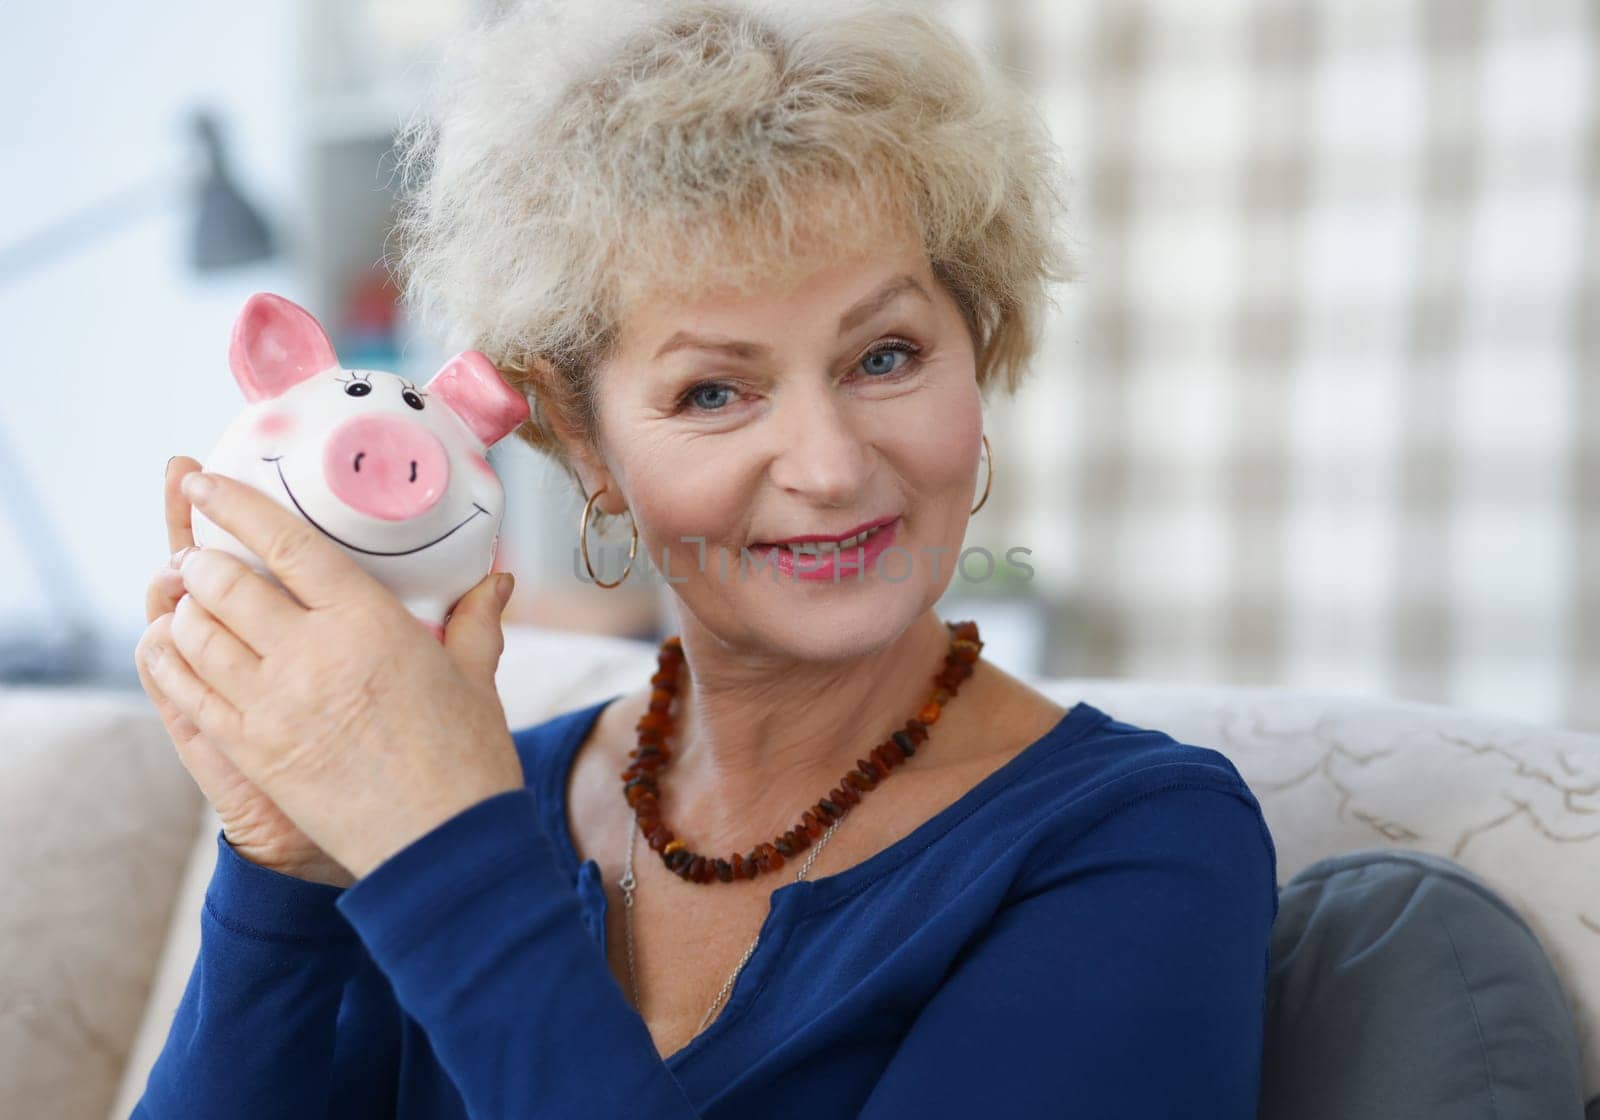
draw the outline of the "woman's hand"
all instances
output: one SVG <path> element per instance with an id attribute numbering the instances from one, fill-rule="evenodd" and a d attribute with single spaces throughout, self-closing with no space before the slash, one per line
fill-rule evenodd
<path id="1" fill-rule="evenodd" d="M 179 574 L 188 593 L 176 602 L 167 635 L 141 643 L 142 672 L 217 749 L 222 757 L 315 845 L 357 878 L 445 821 L 497 793 L 525 788 L 525 779 L 493 681 L 504 643 L 495 585 L 506 573 L 491 573 L 456 603 L 441 641 L 390 592 L 310 524 L 255 488 L 225 476 L 188 471 L 182 491 L 203 512 L 255 553 L 284 587 L 279 588 L 233 556 L 218 549 L 198 549 L 185 556 Z M 201 478 L 213 483 L 210 496 L 189 489 Z"/>
<path id="2" fill-rule="evenodd" d="M 172 647 L 173 610 L 186 593 L 176 561 L 183 550 L 194 547 L 189 502 L 180 489 L 181 478 L 202 466 L 190 457 L 178 456 L 169 461 L 164 482 L 164 503 L 168 540 L 174 558 L 156 572 L 147 587 L 147 627 L 135 650 L 135 660 L 142 686 L 153 701 L 181 760 L 219 817 L 225 838 L 241 856 L 257 864 L 294 877 L 337 886 L 349 886 L 354 878 L 289 820 L 264 793 L 240 773 L 224 752 L 183 713 L 156 684 L 145 664 L 145 656 L 156 643 Z"/>

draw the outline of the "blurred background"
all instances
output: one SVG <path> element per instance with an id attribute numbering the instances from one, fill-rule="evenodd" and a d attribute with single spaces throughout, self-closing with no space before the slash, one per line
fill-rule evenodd
<path id="1" fill-rule="evenodd" d="M 987 406 L 996 475 L 965 543 L 995 554 L 1027 547 L 1031 580 L 955 576 L 939 613 L 982 623 L 989 657 L 1018 673 L 1262 684 L 1430 701 L 1549 724 L 1600 731 L 1600 7 L 1591 0 L 929 0 L 933 8 L 1031 93 L 1063 151 L 1081 280 L 1065 288 L 1026 389 Z M 167 556 L 159 476 L 173 453 L 202 459 L 243 402 L 225 363 L 228 330 L 248 294 L 273 290 L 309 308 L 331 332 L 344 365 L 392 369 L 424 382 L 449 355 L 409 327 L 379 264 L 394 202 L 393 132 L 427 81 L 442 38 L 482 8 L 469 0 L 311 0 L 243 6 L 169 0 L 124 7 L 68 0 L 0 9 L 0 85 L 14 110 L 0 143 L 0 621 L 0 680 L 139 686 L 132 663 L 149 575 Z M 634 576 L 611 592 L 573 578 L 578 503 L 556 471 L 509 439 L 491 453 L 511 499 L 498 563 L 519 576 L 509 618 L 529 625 L 656 638 L 673 628 L 664 582 Z"/>

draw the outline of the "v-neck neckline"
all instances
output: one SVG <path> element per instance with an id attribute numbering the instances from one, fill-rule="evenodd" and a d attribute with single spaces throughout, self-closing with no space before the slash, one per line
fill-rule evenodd
<path id="1" fill-rule="evenodd" d="M 880 876 L 915 852 L 925 848 L 970 813 L 1051 754 L 1082 738 L 1092 727 L 1111 717 L 1082 699 L 1065 712 L 1051 728 L 974 785 L 967 792 L 916 826 L 906 835 L 851 866 L 833 874 L 792 882 L 776 890 L 774 895 L 795 886 L 810 886 L 813 894 L 832 900 Z M 569 722 L 543 773 L 542 792 L 553 823 L 561 859 L 569 875 L 576 875 L 581 868 L 567 815 L 566 792 L 577 751 L 597 723 L 604 709 L 627 694 L 619 693 L 568 714 Z"/>
<path id="2" fill-rule="evenodd" d="M 1080 739 L 1111 716 L 1081 699 L 1065 712 L 1052 727 L 956 799 L 897 840 L 855 864 L 831 875 L 787 882 L 770 893 L 767 912 L 758 934 L 757 946 L 737 976 L 724 1006 L 710 1023 L 664 1061 L 674 1071 L 743 1012 L 761 988 L 799 914 L 811 913 L 855 893 L 930 845 L 1028 771 Z M 598 899 L 599 912 L 595 931 L 604 950 L 609 907 L 596 859 L 579 862 L 567 814 L 566 793 L 578 749 L 587 738 L 605 709 L 627 694 L 621 692 L 566 714 L 567 723 L 537 780 L 561 865 L 581 886 L 586 882 Z"/>

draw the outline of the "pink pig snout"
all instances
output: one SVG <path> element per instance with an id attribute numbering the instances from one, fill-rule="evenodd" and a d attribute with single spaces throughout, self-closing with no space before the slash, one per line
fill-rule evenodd
<path id="1" fill-rule="evenodd" d="M 450 478 L 449 456 L 440 441 L 422 425 L 391 415 L 372 415 L 353 418 L 334 430 L 326 444 L 323 460 L 325 481 L 330 491 L 341 501 L 359 513 L 390 521 L 410 520 L 426 512 L 445 494 Z"/>

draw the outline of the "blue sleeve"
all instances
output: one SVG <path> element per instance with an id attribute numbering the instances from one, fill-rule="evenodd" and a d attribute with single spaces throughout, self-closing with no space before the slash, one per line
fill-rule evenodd
<path id="1" fill-rule="evenodd" d="M 345 891 L 336 903 L 391 983 L 401 1009 L 420 1025 L 472 1117 L 642 1116 L 658 1120 L 681 1120 L 698 1115 L 655 1049 L 653 1038 L 611 973 L 603 947 L 582 922 L 580 898 L 559 865 L 530 788 L 499 793 L 457 814 L 381 863 Z"/>
<path id="2" fill-rule="evenodd" d="M 1149 791 L 1120 806 L 1085 834 L 1059 842 L 1066 852 L 1039 851 L 982 937 L 963 949 L 939 990 L 922 1009 L 859 1116 L 867 1120 L 923 1115 L 1047 1116 L 1068 1113 L 1107 1120 L 1204 1115 L 1215 1120 L 1254 1120 L 1257 1114 L 1271 926 L 1277 913 L 1276 851 L 1253 797 L 1189 782 Z"/>
<path id="3" fill-rule="evenodd" d="M 253 1118 L 326 1115 L 332 1098 L 336 1025 L 345 983 L 362 961 L 362 943 L 334 905 L 342 888 L 301 880 L 254 864 L 237 853 L 218 829 L 217 862 L 202 905 L 200 949 L 167 1038 L 131 1116 L 133 1120 L 173 1120 L 201 1117 Z"/>

